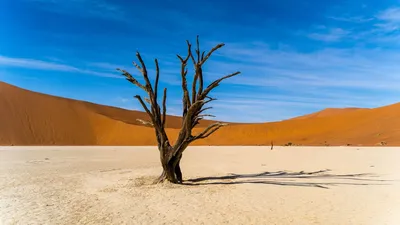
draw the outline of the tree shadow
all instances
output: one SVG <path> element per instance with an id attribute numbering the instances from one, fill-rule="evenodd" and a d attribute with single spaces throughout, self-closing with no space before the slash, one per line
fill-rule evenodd
<path id="1" fill-rule="evenodd" d="M 242 184 L 264 184 L 284 186 L 291 186 L 312 187 L 329 189 L 329 186 L 346 185 L 362 186 L 371 185 L 388 185 L 386 182 L 391 180 L 385 180 L 377 179 L 378 176 L 370 173 L 346 174 L 332 174 L 330 169 L 309 172 L 300 171 L 300 172 L 279 171 L 275 172 L 266 172 L 251 174 L 232 174 L 224 176 L 204 177 L 185 180 L 184 185 L 219 185 Z"/>

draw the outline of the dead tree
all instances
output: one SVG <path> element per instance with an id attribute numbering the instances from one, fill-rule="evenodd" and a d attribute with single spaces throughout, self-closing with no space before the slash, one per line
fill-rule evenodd
<path id="1" fill-rule="evenodd" d="M 240 72 L 233 73 L 216 80 L 205 87 L 202 67 L 215 51 L 224 46 L 223 43 L 217 45 L 208 52 L 200 51 L 199 37 L 197 35 L 197 48 L 193 55 L 191 42 L 187 41 L 188 52 L 186 57 L 177 55 L 181 63 L 181 68 L 180 73 L 182 80 L 182 88 L 183 92 L 182 101 L 183 105 L 182 120 L 182 126 L 175 142 L 171 144 L 165 131 L 166 117 L 166 109 L 167 89 L 164 88 L 161 107 L 158 101 L 158 87 L 160 72 L 158 61 L 155 59 L 156 72 L 154 86 L 151 83 L 148 76 L 148 71 L 144 62 L 139 52 L 136 53 L 140 65 L 134 62 L 132 63 L 140 72 L 143 76 L 145 84 L 142 84 L 128 72 L 117 68 L 128 81 L 142 89 L 148 94 L 148 98 L 143 99 L 139 94 L 135 96 L 149 117 L 151 121 L 140 121 L 144 124 L 154 127 L 163 171 L 161 175 L 155 182 L 162 182 L 167 180 L 173 183 L 182 183 L 182 174 L 180 166 L 180 162 L 184 151 L 190 143 L 197 140 L 206 138 L 226 124 L 218 122 L 210 125 L 201 132 L 197 134 L 192 134 L 192 129 L 205 117 L 210 115 L 202 114 L 213 107 L 205 107 L 207 103 L 217 100 L 209 96 L 210 92 L 219 85 L 221 81 L 240 74 Z M 187 77 L 188 71 L 187 66 L 190 61 L 194 66 L 194 76 L 190 92 L 188 88 Z"/>

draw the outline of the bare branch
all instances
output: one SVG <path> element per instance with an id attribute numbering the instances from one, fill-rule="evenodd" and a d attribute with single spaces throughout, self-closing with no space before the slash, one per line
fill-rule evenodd
<path id="1" fill-rule="evenodd" d="M 144 71 L 143 70 L 137 63 L 133 61 L 132 64 L 143 74 Z"/>
<path id="2" fill-rule="evenodd" d="M 223 123 L 217 122 L 219 123 L 215 123 L 208 126 L 204 131 L 197 135 L 193 137 L 194 140 L 206 138 L 219 129 L 224 126 L 229 125 L 225 123 Z"/>
<path id="3" fill-rule="evenodd" d="M 181 62 L 184 62 L 185 61 L 181 56 L 177 54 L 176 56 L 180 59 Z"/>
<path id="4" fill-rule="evenodd" d="M 193 103 L 189 109 L 189 111 L 193 111 L 196 107 L 201 105 L 202 104 L 206 102 L 203 100 L 198 100 L 194 103 Z"/>
<path id="5" fill-rule="evenodd" d="M 136 55 L 141 65 L 141 66 L 136 65 L 137 68 L 141 71 L 145 81 L 146 85 L 146 90 L 148 94 L 149 98 L 144 100 L 147 102 L 151 105 L 151 113 L 153 116 L 152 121 L 153 119 L 153 123 L 157 129 L 158 130 L 160 129 L 161 123 L 161 115 L 160 108 L 157 101 L 157 93 L 159 77 L 159 68 L 158 61 L 159 60 L 155 59 L 156 69 L 156 77 L 155 86 L 156 90 L 153 90 L 153 88 L 148 76 L 148 72 L 147 71 L 146 66 L 139 52 L 137 52 Z"/>
<path id="6" fill-rule="evenodd" d="M 187 81 L 186 76 L 188 71 L 186 70 L 187 62 L 191 56 L 192 54 L 190 41 L 187 41 L 188 49 L 188 54 L 186 58 L 184 60 L 181 56 L 177 55 L 181 62 L 181 75 L 182 81 L 183 99 L 182 97 L 183 105 L 183 116 L 185 116 L 189 107 L 191 106 L 190 97 L 189 99 L 189 94 L 187 86 Z"/>
<path id="7" fill-rule="evenodd" d="M 166 134 L 164 130 L 160 125 L 161 123 L 159 114 L 156 114 L 154 110 L 153 111 L 154 107 L 152 107 L 152 112 L 150 112 L 150 111 L 142 99 L 141 96 L 137 95 L 136 94 L 135 98 L 137 98 L 144 109 L 149 116 L 154 127 L 156 131 L 157 142 L 160 143 L 161 140 L 163 139 L 167 140 L 167 138 Z"/>
<path id="8" fill-rule="evenodd" d="M 151 100 L 148 98 L 144 98 L 144 99 L 147 103 L 151 104 Z"/>
<path id="9" fill-rule="evenodd" d="M 188 54 L 186 58 L 184 59 L 179 55 L 176 56 L 180 59 L 181 62 L 186 64 L 192 53 L 191 49 L 191 45 L 189 41 L 187 39 L 186 43 L 187 41 L 188 49 Z"/>
<path id="10" fill-rule="evenodd" d="M 212 49 L 211 50 L 208 54 L 207 52 L 207 54 L 199 64 L 202 65 L 205 63 L 212 54 L 212 53 L 225 45 L 226 44 L 221 43 L 217 45 Z"/>
<path id="11" fill-rule="evenodd" d="M 192 54 L 191 57 L 191 58 L 194 65 L 194 68 L 195 72 L 192 84 L 192 102 L 195 102 L 196 100 L 196 88 L 198 76 L 198 71 L 199 65 L 198 67 L 198 62 L 196 62 Z"/>
<path id="12" fill-rule="evenodd" d="M 185 116 L 187 112 L 187 111 L 191 104 L 190 101 L 189 97 L 189 93 L 187 89 L 187 84 L 186 75 L 184 75 L 188 72 L 186 70 L 182 76 L 182 84 L 183 96 L 182 100 L 183 104 L 183 112 L 182 116 Z"/>
<path id="13" fill-rule="evenodd" d="M 201 118 L 208 117 L 217 117 L 211 114 L 201 114 L 196 117 L 203 117 Z"/>
<path id="14" fill-rule="evenodd" d="M 201 94 L 206 95 L 213 89 L 218 86 L 220 82 L 226 79 L 240 74 L 240 73 L 238 70 L 237 72 L 230 74 L 219 79 L 213 82 L 209 85 L 208 86 L 204 91 L 204 92 Z"/>
<path id="15" fill-rule="evenodd" d="M 149 126 L 154 127 L 154 125 L 151 121 L 147 121 L 140 119 L 136 119 L 136 120 L 144 125 L 145 125 Z"/>
<path id="16" fill-rule="evenodd" d="M 218 126 L 220 127 L 215 127 L 212 129 L 206 134 L 198 138 L 195 139 L 204 139 L 208 137 L 215 132 L 221 128 L 223 126 Z"/>
<path id="17" fill-rule="evenodd" d="M 198 63 L 194 65 L 195 73 L 192 85 L 192 102 L 196 101 L 201 94 L 203 89 L 203 73 L 202 68 L 199 64 L 199 62 L 196 62 Z M 198 91 L 196 91 L 197 83 L 198 80 L 199 82 L 199 87 Z"/>
<path id="18" fill-rule="evenodd" d="M 205 110 L 201 110 L 199 111 L 195 117 L 194 121 L 193 119 L 192 127 L 194 127 L 202 120 L 206 117 L 216 117 L 216 116 L 209 114 L 199 114 L 201 113 L 200 111 L 204 111 Z"/>
<path id="19" fill-rule="evenodd" d="M 197 62 L 200 62 L 201 58 L 200 60 L 200 45 L 199 40 L 199 36 L 198 34 L 196 39 L 197 47 L 196 51 L 197 55 Z"/>
<path id="20" fill-rule="evenodd" d="M 187 68 L 186 70 L 185 65 L 183 65 L 182 68 L 182 83 L 183 97 L 183 103 L 184 111 L 188 109 L 191 105 L 190 97 L 189 96 L 189 92 L 187 86 L 187 81 L 186 77 L 187 73 Z"/>
<path id="21" fill-rule="evenodd" d="M 117 70 L 122 72 L 122 75 L 126 77 L 126 81 L 127 80 L 140 88 L 146 91 L 147 93 L 147 91 L 146 87 L 139 82 L 134 78 L 133 77 L 130 73 L 125 70 L 124 70 L 117 68 Z"/>
<path id="22" fill-rule="evenodd" d="M 200 123 L 198 122 L 202 119 L 200 118 L 196 119 L 192 124 L 192 127 L 194 127 Z"/>
<path id="23" fill-rule="evenodd" d="M 196 87 L 199 73 L 198 72 L 198 68 L 196 64 L 195 67 L 195 73 L 192 84 L 192 102 L 195 102 L 196 100 Z"/>
<path id="24" fill-rule="evenodd" d="M 146 86 L 149 90 L 149 94 L 153 92 L 152 87 L 152 86 L 148 77 L 147 70 L 144 62 L 139 52 L 137 52 L 136 55 L 139 60 L 141 64 L 141 71 L 145 80 L 146 84 Z M 140 71 L 140 66 L 138 66 L 137 67 Z"/>
<path id="25" fill-rule="evenodd" d="M 161 112 L 159 104 L 157 103 L 158 99 L 158 88 L 160 73 L 159 64 L 157 59 L 155 59 L 156 73 L 156 77 L 154 87 L 154 95 L 155 109 L 155 114 L 157 114 L 158 120 L 160 120 Z M 159 122 L 162 123 L 162 121 Z"/>
<path id="26" fill-rule="evenodd" d="M 198 77 L 199 81 L 199 85 L 198 94 L 199 96 L 196 97 L 198 98 L 202 93 L 203 91 L 203 72 L 201 67 L 200 66 L 198 73 L 199 74 Z"/>
<path id="27" fill-rule="evenodd" d="M 199 35 L 198 34 L 196 39 L 197 47 L 196 51 L 197 57 L 197 63 L 195 60 L 193 56 L 192 55 L 192 60 L 194 65 L 195 73 L 192 85 L 192 102 L 196 101 L 198 97 L 201 93 L 203 88 L 203 81 L 201 64 L 200 51 Z M 199 81 L 199 89 L 196 94 L 197 81 Z"/>
<path id="28" fill-rule="evenodd" d="M 142 99 L 141 96 L 137 95 L 133 96 L 138 99 L 138 100 L 142 106 L 143 108 L 149 116 L 153 119 L 153 114 L 151 113 L 146 105 Z"/>
<path id="29" fill-rule="evenodd" d="M 210 102 L 213 101 L 218 100 L 215 98 L 208 97 L 209 99 L 203 102 L 203 105 L 205 105 Z"/>
<path id="30" fill-rule="evenodd" d="M 188 61 L 191 56 L 192 58 L 192 47 L 191 49 L 192 46 L 188 40 L 185 42 L 187 42 L 188 48 L 188 54 L 184 61 L 187 62 Z"/>
<path id="31" fill-rule="evenodd" d="M 196 101 L 196 87 L 198 76 L 198 60 L 197 63 L 193 55 L 191 49 L 189 55 L 192 61 L 194 68 L 195 73 L 194 76 L 192 84 L 192 103 Z M 198 48 L 195 51 L 197 55 L 198 52 Z M 198 39 L 197 41 L 197 45 L 199 46 Z M 188 43 L 187 41 L 188 45 L 190 45 L 189 42 Z"/>
<path id="32" fill-rule="evenodd" d="M 158 60 L 156 59 L 155 58 L 156 72 L 156 76 L 154 88 L 154 96 L 157 101 L 158 88 L 159 78 L 160 73 Z"/>
<path id="33" fill-rule="evenodd" d="M 201 113 L 205 111 L 213 108 L 214 107 L 212 107 L 207 107 L 202 109 L 198 112 Z"/>
<path id="34" fill-rule="evenodd" d="M 192 51 L 190 42 L 187 40 L 188 50 L 188 57 L 186 58 L 191 58 L 194 65 L 196 65 L 197 64 L 194 58 Z"/>
<path id="35" fill-rule="evenodd" d="M 163 103 L 162 102 L 163 106 L 162 122 L 162 126 L 163 128 L 165 127 L 166 119 L 166 106 L 167 92 L 167 88 L 164 88 Z"/>
<path id="36" fill-rule="evenodd" d="M 190 106 L 190 107 L 187 111 L 187 112 L 186 116 L 183 117 L 182 126 L 181 132 L 184 132 L 191 133 L 191 129 L 192 129 L 191 125 L 193 124 L 193 116 L 195 116 L 197 115 L 196 112 L 197 111 L 199 106 L 205 101 L 202 100 L 198 100 Z"/>

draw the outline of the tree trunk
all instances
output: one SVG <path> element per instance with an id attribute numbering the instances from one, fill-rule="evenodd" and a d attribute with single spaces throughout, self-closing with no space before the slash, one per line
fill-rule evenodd
<path id="1" fill-rule="evenodd" d="M 180 166 L 180 159 L 179 159 L 175 167 L 175 174 L 177 178 L 178 182 L 178 183 L 182 183 L 183 181 L 182 174 Z"/>
<path id="2" fill-rule="evenodd" d="M 180 166 L 180 161 L 182 156 L 170 156 L 172 148 L 170 147 L 168 148 L 164 148 L 160 150 L 161 162 L 163 170 L 162 174 L 160 176 L 155 182 L 156 183 L 160 183 L 166 181 L 166 180 L 172 183 L 182 183 L 183 179 L 182 178 L 182 174 Z M 169 160 L 167 159 L 172 158 Z"/>

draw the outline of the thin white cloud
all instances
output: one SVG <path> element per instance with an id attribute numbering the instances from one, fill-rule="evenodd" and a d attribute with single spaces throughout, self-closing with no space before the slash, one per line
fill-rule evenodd
<path id="1" fill-rule="evenodd" d="M 92 63 L 88 63 L 88 66 L 95 67 L 108 70 L 112 70 L 114 71 L 118 68 L 122 69 L 126 69 L 126 66 L 125 66 L 114 64 L 109 63 L 105 62 L 94 62 Z"/>
<path id="2" fill-rule="evenodd" d="M 32 3 L 36 6 L 44 10 L 58 13 L 84 17 L 92 17 L 110 19 L 123 21 L 125 16 L 123 9 L 117 5 L 103 0 L 25 0 Z"/>
<path id="3" fill-rule="evenodd" d="M 79 71 L 79 69 L 75 67 L 67 65 L 57 63 L 38 60 L 34 59 L 20 58 L 15 58 L 3 56 L 0 55 L 0 65 L 6 66 L 19 67 L 35 69 L 48 70 L 58 71 L 75 72 Z"/>
<path id="4" fill-rule="evenodd" d="M 133 101 L 133 98 L 119 97 L 115 99 L 117 100 L 116 101 L 119 103 L 123 103 L 123 104 L 128 102 Z"/>
<path id="5" fill-rule="evenodd" d="M 383 11 L 377 14 L 376 17 L 378 21 L 375 25 L 375 31 L 381 33 L 390 33 L 395 32 L 400 30 L 400 8 L 394 7 L 396 8 L 390 8 Z"/>
<path id="6" fill-rule="evenodd" d="M 312 39 L 318 40 L 326 42 L 334 42 L 339 41 L 347 36 L 350 32 L 340 28 L 331 28 L 326 30 L 322 30 L 312 33 L 308 34 L 308 37 Z"/>
<path id="7" fill-rule="evenodd" d="M 95 71 L 91 70 L 83 69 L 81 69 L 77 72 L 81 73 L 91 75 L 102 77 L 115 78 L 124 78 L 121 76 L 116 74 L 100 72 Z"/>
<path id="8" fill-rule="evenodd" d="M 14 67 L 32 69 L 51 71 L 78 73 L 91 75 L 103 77 L 118 78 L 122 78 L 116 74 L 100 72 L 92 70 L 87 69 L 83 69 L 68 65 L 48 61 L 44 61 L 35 59 L 23 58 L 16 58 L 4 56 L 0 56 L 0 66 L 5 67 Z"/>
<path id="9" fill-rule="evenodd" d="M 346 16 L 341 17 L 333 16 L 328 16 L 327 18 L 334 20 L 343 22 L 356 23 L 363 23 L 368 22 L 373 20 L 374 18 L 359 16 L 352 16 L 344 17 Z"/>
<path id="10" fill-rule="evenodd" d="M 219 92 L 214 95 L 219 99 L 209 105 L 215 107 L 208 112 L 217 116 L 218 120 L 237 122 L 244 121 L 251 122 L 274 121 L 287 119 L 321 110 L 325 108 L 342 108 L 347 107 L 370 108 L 391 104 L 399 100 L 394 97 L 382 95 L 371 95 L 367 96 L 360 93 L 325 93 L 320 91 L 314 92 L 312 96 L 306 96 L 303 90 L 298 90 L 297 94 L 287 93 L 278 95 L 259 92 L 228 93 Z M 226 113 L 228 111 L 231 113 Z"/>
<path id="11" fill-rule="evenodd" d="M 211 71 L 214 75 L 208 77 L 212 79 L 234 70 L 240 70 L 243 74 L 237 77 L 225 81 L 230 83 L 255 86 L 298 87 L 310 88 L 311 87 L 338 87 L 373 89 L 379 90 L 392 89 L 398 90 L 400 83 L 400 52 L 393 50 L 367 49 L 366 48 L 352 49 L 322 49 L 314 52 L 302 53 L 297 51 L 275 50 L 268 48 L 262 48 L 246 44 L 234 44 L 227 44 L 227 48 L 221 51 L 226 60 L 218 62 L 210 62 L 206 71 Z"/>
<path id="12" fill-rule="evenodd" d="M 326 42 L 339 42 L 344 40 L 359 44 L 376 44 L 388 46 L 400 46 L 400 7 L 391 7 L 370 15 L 362 15 L 328 16 L 327 18 L 343 23 L 338 24 L 344 27 L 334 27 L 320 26 L 322 25 L 315 26 L 307 32 L 304 31 L 299 33 L 307 35 L 311 39 L 320 40 Z"/>
<path id="13" fill-rule="evenodd" d="M 327 104 L 331 105 L 333 103 L 339 105 L 358 105 L 361 107 L 369 107 L 368 101 L 369 102 L 378 98 L 374 96 L 363 96 L 359 94 L 355 93 L 336 93 L 317 93 L 305 90 L 299 90 L 292 93 L 280 94 L 275 94 L 252 92 L 246 92 L 238 94 L 226 93 L 216 93 L 215 95 L 223 102 L 228 102 L 246 104 L 250 102 L 261 104 L 267 103 L 267 102 L 287 104 L 297 103 L 306 105 L 319 106 Z M 350 94 L 353 94 L 352 98 L 348 98 Z M 362 103 L 360 106 L 360 102 Z"/>
<path id="14" fill-rule="evenodd" d="M 389 8 L 379 13 L 378 12 L 377 18 L 381 20 L 387 21 L 392 23 L 396 23 L 400 24 L 400 7 L 391 7 L 393 8 Z"/>

